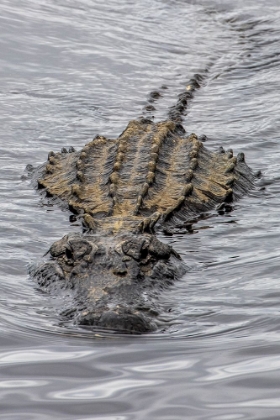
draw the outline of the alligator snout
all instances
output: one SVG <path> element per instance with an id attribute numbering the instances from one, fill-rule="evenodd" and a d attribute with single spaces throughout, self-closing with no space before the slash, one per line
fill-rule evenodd
<path id="1" fill-rule="evenodd" d="M 90 311 L 84 311 L 77 316 L 76 322 L 77 324 L 87 326 L 93 326 L 106 329 L 127 333 L 144 333 L 153 331 L 157 328 L 154 323 L 144 315 L 140 313 L 134 313 L 130 310 L 117 308 L 114 310 L 106 310 L 100 315 Z"/>

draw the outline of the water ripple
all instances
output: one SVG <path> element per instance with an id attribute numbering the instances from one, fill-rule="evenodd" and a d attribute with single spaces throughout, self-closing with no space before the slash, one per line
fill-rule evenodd
<path id="1" fill-rule="evenodd" d="M 279 264 L 279 198 L 280 188 L 279 165 L 280 20 L 279 3 L 275 0 L 252 1 L 206 0 L 191 1 L 171 0 L 134 2 L 122 0 L 99 3 L 94 0 L 24 1 L 2 0 L 0 19 L 1 76 L 0 101 L 1 161 L 0 170 L 1 212 L 0 264 L 1 294 L 0 298 L 1 338 L 0 361 L 1 378 L 0 389 L 0 420 L 48 420 L 53 418 L 80 420 L 189 419 L 194 420 L 277 419 L 279 415 L 279 341 L 280 337 Z M 53 299 L 40 291 L 27 275 L 27 264 L 38 261 L 53 241 L 70 231 L 79 231 L 79 226 L 69 224 L 69 213 L 44 204 L 33 190 L 28 179 L 22 178 L 26 164 L 36 165 L 44 161 L 50 150 L 59 151 L 64 145 L 80 148 L 98 133 L 114 138 L 121 133 L 130 119 L 143 115 L 150 92 L 165 84 L 168 88 L 157 103 L 153 116 L 156 121 L 166 118 L 168 110 L 193 74 L 202 71 L 208 73 L 204 84 L 192 101 L 184 122 L 187 131 L 207 135 L 207 146 L 215 151 L 220 145 L 244 152 L 253 171 L 262 170 L 262 176 L 249 196 L 234 205 L 233 212 L 223 215 L 213 213 L 195 223 L 193 233 L 161 238 L 180 252 L 189 269 L 188 273 L 162 294 L 162 325 L 156 333 L 141 337 L 128 337 L 108 331 L 92 330 L 60 322 L 59 313 L 66 303 L 67 296 L 60 295 Z"/>

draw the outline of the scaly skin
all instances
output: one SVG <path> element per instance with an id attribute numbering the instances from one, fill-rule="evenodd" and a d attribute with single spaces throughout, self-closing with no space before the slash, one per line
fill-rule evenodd
<path id="1" fill-rule="evenodd" d="M 254 178 L 241 153 L 234 157 L 232 151 L 225 152 L 221 147 L 218 153 L 209 152 L 195 134 L 187 136 L 181 124 L 172 120 L 156 123 L 149 120 L 130 121 L 125 130 L 117 140 L 109 140 L 99 135 L 79 152 L 62 150 L 62 154 L 49 152 L 48 162 L 37 171 L 38 187 L 45 189 L 47 194 L 66 206 L 80 217 L 86 229 L 85 234 L 71 234 L 54 243 L 49 250 L 50 260 L 33 268 L 31 272 L 41 286 L 51 292 L 58 287 L 70 289 L 73 294 L 73 306 L 63 314 L 74 319 L 75 323 L 135 333 L 151 331 L 156 328 L 158 294 L 187 270 L 177 253 L 169 246 L 160 242 L 153 233 L 155 225 L 166 230 L 178 226 L 185 226 L 195 217 L 218 206 L 222 206 L 240 197 L 253 186 Z"/>
<path id="2" fill-rule="evenodd" d="M 73 291 L 74 305 L 63 314 L 75 319 L 76 323 L 84 325 L 99 326 L 122 331 L 142 333 L 154 330 L 156 326 L 157 304 L 155 299 L 157 294 L 185 272 L 185 267 L 171 247 L 159 241 L 153 234 L 143 234 L 135 235 L 127 233 L 115 236 L 101 237 L 78 234 L 67 235 L 53 244 L 49 251 L 52 260 L 35 268 L 33 274 L 35 275 L 40 286 L 55 291 L 56 286 Z M 149 302 L 144 298 L 149 294 Z"/>

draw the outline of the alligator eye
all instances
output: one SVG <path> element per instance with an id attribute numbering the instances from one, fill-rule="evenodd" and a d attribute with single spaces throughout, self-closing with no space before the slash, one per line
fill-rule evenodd
<path id="1" fill-rule="evenodd" d="M 73 254 L 71 249 L 67 248 L 66 248 L 65 252 L 67 259 L 73 259 Z"/>
<path id="2" fill-rule="evenodd" d="M 141 251 L 141 258 L 144 259 L 148 256 L 149 250 L 148 252 L 148 248 L 142 248 Z"/>

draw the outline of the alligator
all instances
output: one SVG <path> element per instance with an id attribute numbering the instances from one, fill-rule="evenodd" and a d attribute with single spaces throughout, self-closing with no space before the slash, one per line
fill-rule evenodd
<path id="1" fill-rule="evenodd" d="M 82 233 L 70 233 L 54 243 L 47 252 L 48 260 L 34 266 L 30 272 L 42 288 L 54 294 L 61 288 L 71 292 L 73 304 L 62 312 L 63 317 L 73 320 L 74 324 L 131 333 L 143 333 L 153 331 L 158 328 L 159 309 L 157 303 L 161 292 L 186 272 L 187 268 L 177 252 L 169 245 L 159 240 L 155 233 L 171 232 L 175 228 L 190 230 L 192 221 L 212 210 L 226 211 L 231 208 L 231 203 L 249 191 L 254 186 L 254 174 L 247 165 L 243 153 L 234 156 L 232 150 L 225 151 L 221 146 L 217 152 L 209 151 L 204 144 L 205 137 L 200 138 L 193 134 L 187 135 L 182 123 L 182 116 L 195 90 L 199 85 L 197 76 L 188 84 L 186 92 L 180 95 L 177 104 L 170 108 L 167 121 L 155 122 L 145 117 L 130 121 L 123 133 L 116 139 L 112 140 L 98 135 L 79 151 L 63 149 L 58 153 L 50 152 L 46 163 L 38 168 L 35 176 L 38 188 L 44 191 L 47 198 L 70 210 L 83 227 Z"/>

